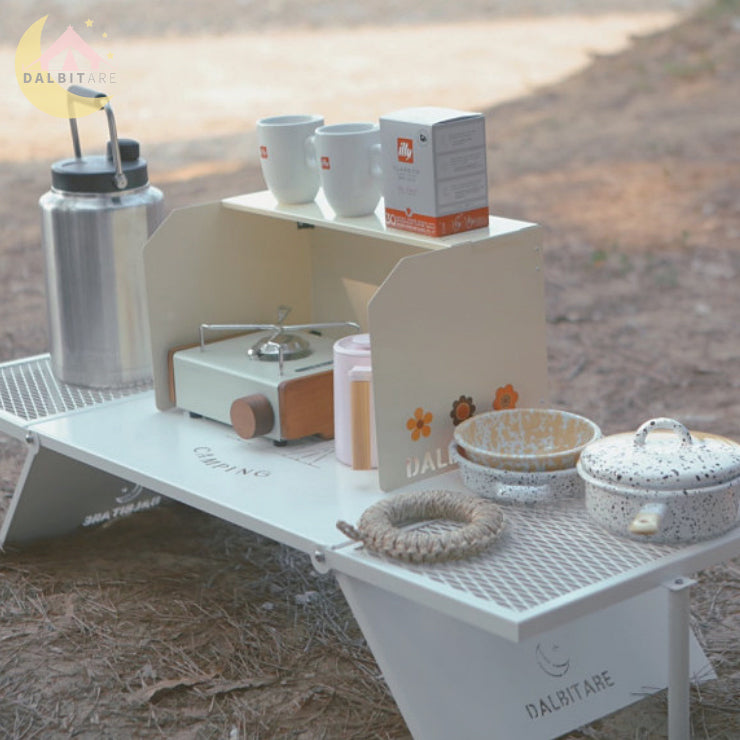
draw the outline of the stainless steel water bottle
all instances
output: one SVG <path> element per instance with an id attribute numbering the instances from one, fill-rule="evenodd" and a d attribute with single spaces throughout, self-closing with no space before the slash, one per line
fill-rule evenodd
<path id="1" fill-rule="evenodd" d="M 82 156 L 76 118 L 69 117 L 75 157 L 56 162 L 51 166 L 52 188 L 40 198 L 52 369 L 57 378 L 66 383 L 95 388 L 118 388 L 147 382 L 151 377 L 151 355 L 145 296 L 142 254 L 143 245 L 162 219 L 164 211 L 162 192 L 149 184 L 146 160 L 140 158 L 138 141 L 118 138 L 113 112 L 108 102 L 102 109 L 107 117 L 110 138 L 106 155 Z M 73 85 L 68 92 L 86 98 L 107 97 L 103 94 Z"/>

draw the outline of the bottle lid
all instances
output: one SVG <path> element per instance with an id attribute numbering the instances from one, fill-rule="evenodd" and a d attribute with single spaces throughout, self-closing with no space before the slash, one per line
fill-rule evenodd
<path id="1" fill-rule="evenodd" d="M 352 335 L 351 338 L 351 343 L 354 348 L 360 349 L 369 351 L 371 346 L 370 341 L 370 336 L 367 332 L 362 334 Z"/>
<path id="2" fill-rule="evenodd" d="M 339 354 L 345 355 L 369 357 L 371 352 L 370 335 L 366 333 L 362 334 L 348 335 L 336 341 L 334 345 L 334 351 Z"/>
<path id="3" fill-rule="evenodd" d="M 111 141 L 107 145 L 107 156 L 96 155 L 65 159 L 52 164 L 52 185 L 55 190 L 95 194 L 123 192 L 148 185 L 147 161 L 139 157 L 140 151 L 139 142 L 133 139 L 119 139 L 122 169 L 127 179 L 127 186 L 122 190 L 115 185 L 115 168 L 112 156 Z"/>

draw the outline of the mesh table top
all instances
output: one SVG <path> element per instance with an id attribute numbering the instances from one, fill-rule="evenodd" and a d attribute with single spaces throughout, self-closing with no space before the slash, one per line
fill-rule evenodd
<path id="1" fill-rule="evenodd" d="M 444 585 L 476 601 L 492 603 L 509 610 L 523 612 L 558 598 L 644 565 L 648 565 L 680 549 L 676 546 L 634 542 L 615 536 L 590 522 L 581 500 L 567 500 L 553 506 L 505 505 L 505 529 L 495 544 L 485 552 L 471 558 L 443 563 L 416 565 L 393 560 L 357 548 L 356 556 L 373 561 L 382 561 L 389 567 L 401 569 L 421 580 Z M 426 531 L 439 532 L 456 525 L 445 522 L 433 522 L 422 526 Z"/>
<path id="2" fill-rule="evenodd" d="M 591 521 L 581 499 L 566 499 L 556 505 L 505 505 L 506 526 L 499 540 L 487 552 L 467 560 L 433 565 L 411 565 L 375 555 L 345 538 L 333 526 L 338 519 L 356 521 L 367 506 L 387 496 L 377 488 L 377 476 L 371 471 L 357 473 L 338 463 L 324 442 L 305 442 L 291 454 L 263 440 L 241 441 L 227 425 L 192 419 L 181 413 L 159 412 L 141 387 L 111 391 L 99 391 L 60 384 L 53 376 L 47 355 L 0 366 L 0 419 L 9 427 L 35 430 L 45 445 L 225 519 L 308 552 L 323 551 L 327 559 L 316 568 L 345 573 L 456 615 L 515 639 L 609 605 L 674 578 L 740 555 L 740 527 L 714 540 L 679 546 L 636 542 L 612 535 Z M 458 472 L 453 469 L 423 483 L 424 487 L 465 491 Z M 203 449 L 230 464 L 228 477 L 222 465 L 206 466 L 196 452 Z M 314 444 L 321 452 L 312 466 L 304 463 Z M 423 526 L 441 528 L 455 525 L 437 521 Z M 248 469 L 261 472 L 258 478 L 244 476 Z"/>
<path id="3" fill-rule="evenodd" d="M 151 387 L 151 384 L 141 384 L 121 389 L 93 389 L 66 384 L 58 380 L 53 374 L 49 355 L 42 355 L 15 362 L 0 365 L 0 410 L 23 421 L 29 422 L 84 408 L 90 407 L 116 399 L 123 398 Z"/>

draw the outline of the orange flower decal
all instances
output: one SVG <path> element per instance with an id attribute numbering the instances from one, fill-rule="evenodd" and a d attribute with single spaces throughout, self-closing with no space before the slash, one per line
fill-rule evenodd
<path id="1" fill-rule="evenodd" d="M 519 396 L 512 384 L 510 384 L 498 388 L 493 403 L 493 410 L 499 410 L 515 408 L 518 400 Z"/>
<path id="2" fill-rule="evenodd" d="M 423 408 L 419 407 L 415 410 L 413 417 L 408 419 L 406 424 L 407 429 L 411 431 L 411 439 L 417 442 L 421 436 L 427 437 L 431 434 L 431 429 L 430 425 L 433 419 L 433 414 L 430 412 L 424 412 Z"/>
<path id="3" fill-rule="evenodd" d="M 472 416 L 475 412 L 476 408 L 471 397 L 467 397 L 462 394 L 457 400 L 453 401 L 452 408 L 450 415 L 455 426 Z"/>

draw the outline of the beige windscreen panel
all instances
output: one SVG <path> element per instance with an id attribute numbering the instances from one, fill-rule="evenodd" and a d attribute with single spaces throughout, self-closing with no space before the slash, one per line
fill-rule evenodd
<path id="1" fill-rule="evenodd" d="M 157 408 L 165 410 L 173 405 L 169 392 L 168 354 L 173 348 L 197 342 L 201 323 L 273 322 L 278 305 L 292 305 L 291 322 L 356 320 L 371 335 L 373 392 L 381 489 L 388 490 L 434 475 L 449 466 L 447 449 L 455 424 L 470 414 L 497 408 L 545 405 L 547 393 L 544 295 L 540 228 L 533 224 L 491 217 L 488 227 L 436 240 L 384 227 L 381 204 L 373 217 L 336 219 L 318 197 L 316 204 L 277 207 L 268 193 L 256 193 L 174 211 L 148 241 L 144 253 Z"/>
<path id="2" fill-rule="evenodd" d="M 547 400 L 547 368 L 544 295 L 540 228 L 522 223 L 516 231 L 402 259 L 374 295 L 369 305 L 380 485 L 386 491 L 439 473 L 449 466 L 448 449 L 455 425 L 470 415 L 498 408 L 544 406 Z M 491 220 L 491 232 L 495 231 L 496 218 Z M 518 222 L 507 221 L 509 229 Z"/>

